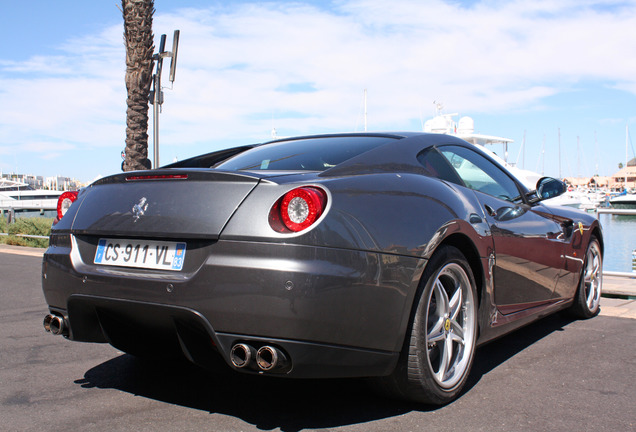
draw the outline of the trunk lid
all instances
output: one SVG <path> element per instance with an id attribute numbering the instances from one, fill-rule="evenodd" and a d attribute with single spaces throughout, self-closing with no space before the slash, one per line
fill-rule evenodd
<path id="1" fill-rule="evenodd" d="M 216 239 L 235 211 L 260 180 L 258 176 L 238 173 L 191 169 L 187 170 L 169 169 L 126 173 L 112 176 L 96 181 L 82 193 L 81 202 L 73 220 L 71 229 L 74 234 L 134 237 L 189 238 Z"/>

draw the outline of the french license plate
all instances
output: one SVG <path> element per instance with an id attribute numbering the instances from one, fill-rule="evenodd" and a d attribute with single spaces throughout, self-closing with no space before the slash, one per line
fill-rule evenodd
<path id="1" fill-rule="evenodd" d="M 94 260 L 94 264 L 166 270 L 178 271 L 182 270 L 186 251 L 186 243 L 174 242 L 116 239 L 103 238 L 99 240 Z"/>

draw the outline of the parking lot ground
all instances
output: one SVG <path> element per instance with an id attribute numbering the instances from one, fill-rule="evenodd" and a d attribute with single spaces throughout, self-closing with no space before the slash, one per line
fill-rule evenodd
<path id="1" fill-rule="evenodd" d="M 175 362 L 160 358 L 143 361 L 122 353 L 107 345 L 76 343 L 44 333 L 41 320 L 47 311 L 40 287 L 40 257 L 0 253 L 0 375 L 0 430 L 13 431 L 131 431 L 181 430 L 222 431 L 431 431 L 556 431 L 573 430 L 628 431 L 636 428 L 634 405 L 636 398 L 636 320 L 602 315 L 586 321 L 573 321 L 562 315 L 551 316 L 478 349 L 476 359 L 467 387 L 459 399 L 444 407 L 428 407 L 390 400 L 371 392 L 363 380 L 278 380 L 232 373 L 225 369 L 206 372 L 186 362 Z M 602 308 L 606 309 L 607 299 L 602 298 Z"/>

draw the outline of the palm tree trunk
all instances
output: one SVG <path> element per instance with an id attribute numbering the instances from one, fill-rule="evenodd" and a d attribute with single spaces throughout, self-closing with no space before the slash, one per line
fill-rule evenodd
<path id="1" fill-rule="evenodd" d="M 153 67 L 153 48 L 152 19 L 154 12 L 154 0 L 122 0 L 122 10 L 124 21 L 124 34 L 126 53 L 126 70 L 125 79 L 127 91 L 127 119 L 125 160 L 123 166 L 124 171 L 147 169 L 151 167 L 148 158 L 148 106 Z"/>

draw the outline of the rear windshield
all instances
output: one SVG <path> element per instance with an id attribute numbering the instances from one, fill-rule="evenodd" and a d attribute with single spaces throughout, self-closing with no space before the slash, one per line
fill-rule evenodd
<path id="1" fill-rule="evenodd" d="M 384 137 L 329 137 L 304 139 L 268 144 L 250 149 L 216 166 L 216 168 L 231 170 L 282 170 L 305 171 L 324 171 L 360 154 L 394 140 L 396 138 Z"/>

